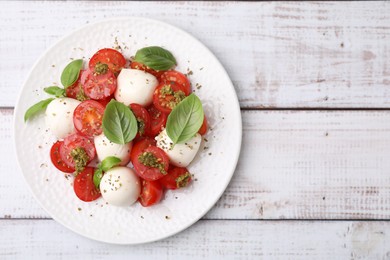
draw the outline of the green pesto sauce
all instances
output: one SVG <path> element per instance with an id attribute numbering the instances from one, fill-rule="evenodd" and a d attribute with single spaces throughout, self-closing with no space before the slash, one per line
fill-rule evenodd
<path id="1" fill-rule="evenodd" d="M 101 74 L 106 74 L 108 70 L 108 65 L 100 62 L 97 62 L 95 66 L 94 71 L 95 73 L 100 75 Z"/>
<path id="2" fill-rule="evenodd" d="M 139 155 L 138 159 L 140 163 L 148 167 L 155 168 L 156 168 L 164 175 L 168 174 L 167 173 L 164 168 L 164 163 L 161 162 L 161 159 L 158 159 L 153 153 L 149 152 L 145 152 L 140 155 Z"/>
<path id="3" fill-rule="evenodd" d="M 161 97 L 164 98 L 168 95 L 173 96 L 173 98 L 169 98 L 169 100 L 166 105 L 168 107 L 171 109 L 172 109 L 184 99 L 185 99 L 186 96 L 184 92 L 180 90 L 174 92 L 170 85 L 166 85 L 161 88 L 160 93 Z"/>
<path id="4" fill-rule="evenodd" d="M 144 120 L 140 118 L 136 118 L 138 127 L 138 131 L 141 137 L 144 134 L 145 130 L 145 124 Z"/>
<path id="5" fill-rule="evenodd" d="M 88 100 L 88 98 L 85 94 L 82 86 L 80 84 L 80 87 L 78 93 L 76 95 L 76 99 L 82 102 L 86 100 Z"/>
<path id="6" fill-rule="evenodd" d="M 186 187 L 188 184 L 191 178 L 191 174 L 188 172 L 182 175 L 177 178 L 176 179 L 176 184 L 177 188 L 179 188 Z"/>
<path id="7" fill-rule="evenodd" d="M 76 147 L 78 148 L 73 149 L 70 154 L 75 164 L 75 166 L 76 174 L 82 172 L 87 164 L 89 160 L 89 157 L 84 149 L 80 147 Z"/>

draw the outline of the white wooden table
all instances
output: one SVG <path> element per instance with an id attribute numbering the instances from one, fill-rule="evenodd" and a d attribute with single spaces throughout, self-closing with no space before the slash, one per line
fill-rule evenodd
<path id="1" fill-rule="evenodd" d="M 60 1 L 0 1 L 0 174 L 0 259 L 42 259 L 47 258 L 82 259 L 134 258 L 139 257 L 165 259 L 209 258 L 353 259 L 390 259 L 390 133 L 390 2 L 319 2 L 315 3 L 283 2 L 270 3 L 242 2 L 129 2 L 95 1 L 66 2 Z M 234 176 L 227 190 L 212 210 L 195 225 L 173 237 L 158 242 L 136 246 L 118 246 L 95 242 L 73 233 L 51 219 L 33 198 L 18 169 L 13 151 L 12 129 L 13 107 L 22 83 L 35 60 L 51 45 L 64 35 L 85 24 L 117 16 L 138 16 L 159 19 L 183 29 L 195 36 L 214 52 L 228 72 L 234 84 L 241 104 L 243 123 L 243 143 L 240 159 Z"/>

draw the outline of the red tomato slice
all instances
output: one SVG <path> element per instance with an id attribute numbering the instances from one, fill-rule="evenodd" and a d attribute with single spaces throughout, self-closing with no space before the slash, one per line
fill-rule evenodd
<path id="1" fill-rule="evenodd" d="M 74 159 L 71 154 L 74 149 L 78 148 L 82 148 L 85 152 L 88 157 L 87 164 L 92 160 L 93 160 L 96 155 L 96 151 L 94 146 L 93 141 L 89 140 L 89 139 L 78 134 L 73 134 L 68 136 L 64 139 L 63 144 L 59 149 L 61 158 L 66 165 L 72 168 L 75 168 L 75 163 Z"/>
<path id="2" fill-rule="evenodd" d="M 132 103 L 134 104 L 130 104 L 130 107 L 137 120 L 138 128 L 137 138 L 138 137 L 146 135 L 144 134 L 150 131 L 151 121 L 150 116 L 146 109 L 140 105 L 138 104 Z"/>
<path id="3" fill-rule="evenodd" d="M 167 173 L 169 166 L 169 159 L 163 150 L 155 146 L 151 145 L 140 152 L 134 156 L 132 161 L 134 168 L 136 172 L 142 179 L 152 181 L 162 178 Z"/>
<path id="4" fill-rule="evenodd" d="M 75 177 L 74 184 L 74 190 L 76 195 L 79 199 L 83 201 L 88 202 L 98 199 L 101 195 L 100 191 L 95 187 L 93 180 L 94 171 L 95 169 L 91 167 L 87 167 Z"/>
<path id="5" fill-rule="evenodd" d="M 110 97 L 100 100 L 98 100 L 99 103 L 103 105 L 104 109 L 106 107 L 109 102 L 110 102 L 113 97 L 111 95 Z"/>
<path id="6" fill-rule="evenodd" d="M 85 70 L 81 70 L 80 73 L 79 77 L 75 83 L 67 88 L 66 89 L 66 96 L 72 98 L 82 101 L 87 100 L 88 98 L 84 93 L 83 86 L 82 88 L 81 78 L 85 77 L 83 75 L 85 72 Z"/>
<path id="7" fill-rule="evenodd" d="M 169 114 L 174 107 L 182 100 L 186 97 L 185 93 L 182 87 L 174 82 L 169 84 L 167 83 L 160 83 L 156 88 L 153 95 L 153 105 L 159 110 L 164 113 Z"/>
<path id="8" fill-rule="evenodd" d="M 162 83 L 172 84 L 172 82 L 177 84 L 181 87 L 187 97 L 191 92 L 191 86 L 190 82 L 187 77 L 183 74 L 177 71 L 173 70 L 170 71 L 167 71 L 161 75 L 160 80 L 159 82 Z"/>
<path id="9" fill-rule="evenodd" d="M 73 118 L 73 122 L 76 130 L 81 134 L 88 137 L 91 137 L 102 134 L 102 121 L 105 109 L 103 105 L 96 101 L 92 100 L 88 100 L 79 104 L 74 111 Z"/>
<path id="10" fill-rule="evenodd" d="M 95 68 L 96 64 L 100 62 L 100 63 L 107 64 L 110 71 L 117 75 L 120 71 L 126 64 L 126 61 L 124 57 L 121 53 L 116 50 L 108 48 L 104 48 L 106 49 L 101 49 L 95 53 L 92 57 L 89 62 L 89 68 L 93 70 Z"/>
<path id="11" fill-rule="evenodd" d="M 191 175 L 187 169 L 185 168 L 178 167 L 174 167 L 170 169 L 169 168 L 168 174 L 161 178 L 159 181 L 162 185 L 164 188 L 169 189 L 175 190 L 176 189 L 188 186 L 192 179 L 191 180 Z"/>
<path id="12" fill-rule="evenodd" d="M 158 181 L 152 181 L 142 180 L 142 184 L 141 191 L 139 199 L 140 204 L 145 207 L 147 207 L 155 204 L 159 202 L 161 199 L 163 195 L 163 189 L 161 185 Z"/>
<path id="13" fill-rule="evenodd" d="M 99 74 L 95 73 L 93 70 L 89 69 L 82 75 L 81 80 L 83 87 L 84 92 L 86 96 L 92 99 L 98 100 L 102 100 L 107 98 L 112 95 L 115 91 L 117 86 L 117 81 L 114 73 L 109 70 L 105 73 Z"/>
<path id="14" fill-rule="evenodd" d="M 202 135 L 206 134 L 208 129 L 208 124 L 207 119 L 204 115 L 204 119 L 202 124 L 199 130 L 198 131 L 199 134 Z"/>
<path id="15" fill-rule="evenodd" d="M 63 172 L 68 173 L 72 173 L 76 170 L 74 168 L 70 167 L 66 164 L 64 162 L 61 158 L 60 153 L 60 148 L 63 144 L 63 141 L 58 141 L 52 145 L 50 152 L 50 157 L 53 164 L 57 169 Z"/>
<path id="16" fill-rule="evenodd" d="M 130 65 L 131 68 L 134 69 L 140 70 L 144 71 L 153 75 L 157 78 L 158 78 L 166 71 L 157 71 L 152 69 L 141 63 L 134 61 L 132 61 Z"/>
<path id="17" fill-rule="evenodd" d="M 151 105 L 147 110 L 150 116 L 151 120 L 151 124 L 149 132 L 148 132 L 145 134 L 151 137 L 154 137 L 160 133 L 166 125 L 167 117 L 168 116 L 167 114 L 162 112 L 159 110 L 153 105 Z"/>
<path id="18" fill-rule="evenodd" d="M 130 157 L 131 162 L 136 161 L 138 155 L 144 151 L 142 150 L 144 150 L 150 146 L 154 146 L 156 145 L 156 141 L 153 139 L 146 137 L 144 137 L 139 140 L 135 142 L 131 150 Z"/>

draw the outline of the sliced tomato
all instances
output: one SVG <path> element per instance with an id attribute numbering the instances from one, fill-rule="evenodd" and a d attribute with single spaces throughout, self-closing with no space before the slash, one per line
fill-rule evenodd
<path id="1" fill-rule="evenodd" d="M 199 134 L 202 135 L 206 134 L 208 129 L 208 124 L 206 116 L 204 116 L 204 119 L 202 124 L 199 130 L 198 131 Z"/>
<path id="2" fill-rule="evenodd" d="M 110 97 L 100 100 L 97 101 L 104 106 L 104 109 L 106 107 L 109 102 L 110 102 L 113 97 L 111 95 Z"/>
<path id="3" fill-rule="evenodd" d="M 171 71 L 167 71 L 161 75 L 160 80 L 159 82 L 162 83 L 170 84 L 175 83 L 179 85 L 181 87 L 187 97 L 191 92 L 191 85 L 189 80 L 185 75 L 180 72 L 173 70 L 169 70 Z"/>
<path id="4" fill-rule="evenodd" d="M 153 105 L 159 110 L 164 113 L 169 114 L 174 107 L 183 100 L 186 96 L 183 87 L 182 87 L 174 82 L 169 84 L 167 83 L 160 83 L 156 88 L 153 94 Z"/>
<path id="5" fill-rule="evenodd" d="M 93 69 L 89 69 L 81 76 L 81 83 L 83 86 L 83 90 L 86 96 L 92 99 L 97 100 L 102 100 L 107 98 L 112 95 L 115 91 L 117 86 L 117 80 L 113 72 L 108 70 L 104 73 L 95 73 Z"/>
<path id="6" fill-rule="evenodd" d="M 141 70 L 151 74 L 158 78 L 164 73 L 166 72 L 164 71 L 157 71 L 152 69 L 141 63 L 134 61 L 133 61 L 130 63 L 130 67 L 133 69 Z"/>
<path id="7" fill-rule="evenodd" d="M 143 152 L 144 150 L 150 146 L 154 146 L 156 145 L 156 141 L 153 139 L 147 137 L 143 137 L 136 141 L 135 141 L 133 146 L 131 150 L 130 157 L 131 162 L 136 161 L 139 154 Z"/>
<path id="8" fill-rule="evenodd" d="M 85 73 L 85 70 L 81 70 L 79 76 L 79 77 L 76 82 L 67 88 L 66 89 L 66 96 L 72 98 L 82 101 L 89 99 L 85 94 L 82 86 L 81 79 L 85 77 L 85 76 L 82 75 Z"/>
<path id="9" fill-rule="evenodd" d="M 157 180 L 161 178 L 166 175 L 169 167 L 169 159 L 163 150 L 155 146 L 149 146 L 136 155 L 132 163 L 137 174 L 143 179 L 151 181 Z"/>
<path id="10" fill-rule="evenodd" d="M 100 191 L 95 186 L 93 180 L 94 171 L 95 169 L 91 167 L 87 167 L 75 177 L 74 184 L 74 190 L 76 195 L 79 199 L 83 201 L 88 202 L 98 199 L 101 195 Z"/>
<path id="11" fill-rule="evenodd" d="M 167 114 L 162 112 L 159 110 L 153 105 L 150 105 L 147 110 L 150 116 L 151 121 L 151 125 L 149 130 L 150 131 L 145 134 L 151 137 L 154 137 L 160 133 L 166 125 L 167 117 L 168 116 Z"/>
<path id="12" fill-rule="evenodd" d="M 102 104 L 96 101 L 92 100 L 88 100 L 79 104 L 74 111 L 73 117 L 73 121 L 75 128 L 77 132 L 85 136 L 89 137 L 93 137 L 102 133 L 102 121 L 104 113 L 105 108 Z"/>
<path id="13" fill-rule="evenodd" d="M 122 54 L 118 51 L 113 49 L 107 48 L 103 49 L 101 49 L 96 52 L 91 58 L 89 62 L 89 68 L 94 69 L 96 65 L 96 64 L 100 63 L 107 64 L 110 71 L 117 75 L 120 71 L 126 64 L 126 60 Z"/>
<path id="14" fill-rule="evenodd" d="M 61 159 L 60 152 L 60 148 L 63 144 L 63 141 L 56 141 L 58 142 L 54 143 L 52 147 L 51 146 L 50 155 L 51 161 L 56 168 L 61 171 L 67 173 L 72 173 L 76 170 L 74 168 L 70 167 Z"/>
<path id="15" fill-rule="evenodd" d="M 129 105 L 132 111 L 136 118 L 138 126 L 138 130 L 137 137 L 146 135 L 144 134 L 150 131 L 151 121 L 150 116 L 147 110 L 139 104 L 134 103 Z"/>
<path id="16" fill-rule="evenodd" d="M 161 178 L 159 181 L 162 185 L 164 188 L 169 189 L 175 190 L 176 189 L 188 186 L 192 179 L 191 180 L 191 175 L 187 169 L 188 168 L 177 167 L 173 167 L 169 169 L 168 174 Z"/>
<path id="17" fill-rule="evenodd" d="M 78 157 L 80 154 L 80 150 L 83 150 L 83 153 L 88 157 L 83 160 L 87 163 L 83 166 L 85 166 L 96 157 L 96 151 L 93 142 L 89 139 L 85 137 L 78 134 L 73 134 L 68 136 L 64 139 L 63 144 L 59 149 L 61 158 L 66 165 L 77 170 L 76 165 L 80 165 L 80 160 Z M 79 151 L 76 156 L 74 153 Z M 73 155 L 71 154 L 73 150 Z"/>
<path id="18" fill-rule="evenodd" d="M 158 181 L 152 181 L 142 180 L 142 184 L 140 196 L 139 197 L 139 201 L 142 206 L 147 207 L 158 203 L 162 199 L 163 193 L 163 189 L 161 185 Z"/>

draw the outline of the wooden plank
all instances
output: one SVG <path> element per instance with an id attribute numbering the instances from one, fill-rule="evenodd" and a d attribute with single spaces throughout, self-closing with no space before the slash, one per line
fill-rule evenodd
<path id="1" fill-rule="evenodd" d="M 68 230 L 51 220 L 1 220 L 0 227 L 2 234 L 0 238 L 0 258 L 5 259 L 11 258 L 26 259 L 58 258 L 77 259 L 118 259 L 125 256 L 131 259 L 138 257 L 145 259 L 197 259 L 202 258 L 217 259 L 221 258 L 228 259 L 357 259 L 388 259 L 390 255 L 389 247 L 390 239 L 390 222 L 304 222 L 282 221 L 200 221 L 185 231 L 165 240 L 143 245 L 131 246 L 120 246 L 98 243 L 82 237 Z"/>
<path id="2" fill-rule="evenodd" d="M 212 210 L 206 215 L 205 219 L 390 219 L 390 150 L 390 111 L 242 111 L 243 121 L 243 143 L 240 159 L 234 177 L 225 193 Z M 32 198 L 15 163 L 16 159 L 9 149 L 12 145 L 9 133 L 11 126 L 12 110 L 2 109 L 0 120 L 0 172 L 9 173 L 0 184 L 0 217 L 13 218 L 44 218 L 49 217 Z"/>
<path id="3" fill-rule="evenodd" d="M 328 108 L 343 107 L 390 107 L 389 97 L 390 71 L 390 2 L 276 2 L 272 3 L 258 2 L 226 2 L 222 3 L 202 2 L 72 1 L 47 1 L 43 2 L 31 1 L 1 1 L 0 6 L 0 57 L 0 92 L 0 106 L 13 106 L 22 83 L 34 61 L 51 45 L 64 35 L 83 25 L 111 17 L 130 16 L 150 17 L 164 21 L 183 29 L 201 40 L 220 60 L 228 72 L 236 88 L 242 107 L 323 107 Z"/>

